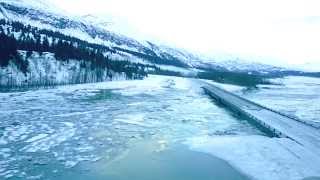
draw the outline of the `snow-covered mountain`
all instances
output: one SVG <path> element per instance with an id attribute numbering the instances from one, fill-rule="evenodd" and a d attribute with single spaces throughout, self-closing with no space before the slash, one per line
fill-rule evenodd
<path id="1" fill-rule="evenodd" d="M 32 0 L 32 2 L 28 0 L 2 0 L 0 3 L 1 14 L 7 19 L 22 22 L 25 24 L 29 24 L 36 27 L 49 29 L 62 32 L 64 34 L 76 37 L 89 42 L 96 42 L 110 46 L 115 45 L 124 45 L 128 47 L 143 48 L 140 43 L 132 39 L 117 34 L 95 26 L 97 24 L 89 21 L 85 18 L 77 17 L 69 15 L 55 8 L 51 8 L 52 6 L 46 4 L 42 1 L 38 0 Z"/>
<path id="2" fill-rule="evenodd" d="M 258 63 L 249 62 L 235 57 L 223 56 L 225 57 L 204 56 L 181 49 L 158 44 L 150 41 L 144 40 L 144 41 L 129 37 L 118 32 L 115 32 L 117 28 L 113 28 L 115 21 L 108 20 L 89 14 L 82 16 L 77 16 L 71 15 L 57 8 L 45 1 L 41 0 L 0 0 L 0 19 L 5 19 L 11 21 L 17 21 L 26 25 L 59 32 L 63 34 L 80 39 L 87 42 L 102 45 L 110 49 L 114 50 L 115 53 L 108 54 L 109 57 L 115 57 L 116 59 L 123 60 L 150 65 L 154 65 L 165 71 L 173 71 L 188 75 L 204 71 L 221 71 L 263 75 L 290 73 L 297 74 L 299 71 L 291 71 L 285 68 Z"/>
<path id="3" fill-rule="evenodd" d="M 211 67 L 235 71 L 256 71 L 267 72 L 275 70 L 281 70 L 281 68 L 277 68 L 269 65 L 246 63 L 236 60 L 220 62 L 191 53 L 181 49 L 158 45 L 151 42 L 142 42 L 122 35 L 116 32 L 112 32 L 108 30 L 108 26 L 111 26 L 113 22 L 109 22 L 89 14 L 81 17 L 75 17 L 63 11 L 44 1 L 38 0 L 0 0 L 0 17 L 21 22 L 42 28 L 46 28 L 61 32 L 64 34 L 72 36 L 91 42 L 102 44 L 113 48 L 115 47 L 140 53 L 144 55 L 153 56 L 168 60 L 181 61 L 178 66 L 185 64 L 190 67 L 198 67 L 202 68 L 206 66 Z M 128 52 L 124 52 L 126 55 Z"/>

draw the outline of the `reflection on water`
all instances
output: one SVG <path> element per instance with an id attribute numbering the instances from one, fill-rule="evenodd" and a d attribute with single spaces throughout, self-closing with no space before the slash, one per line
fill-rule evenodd
<path id="1" fill-rule="evenodd" d="M 55 177 L 55 179 L 71 179 L 71 178 L 79 180 L 93 179 L 100 180 L 130 180 L 134 179 L 145 180 L 205 180 L 210 180 L 214 179 L 221 180 L 247 180 L 248 178 L 234 169 L 224 161 L 209 155 L 202 153 L 191 151 L 188 148 L 181 145 L 175 145 L 166 147 L 166 149 L 162 149 L 162 142 L 142 142 L 137 144 L 132 148 L 125 152 L 118 158 L 112 161 L 102 161 L 92 164 L 87 167 L 83 164 L 77 168 L 82 169 L 91 169 L 85 175 L 80 171 L 80 175 L 75 169 L 74 173 L 70 173 Z"/>

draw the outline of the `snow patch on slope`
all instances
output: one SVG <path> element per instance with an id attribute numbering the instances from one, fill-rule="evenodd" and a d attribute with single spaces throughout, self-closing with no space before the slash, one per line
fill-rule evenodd
<path id="1" fill-rule="evenodd" d="M 6 11 L 2 6 L 0 3 L 0 18 L 3 19 L 1 18 L 8 19 L 9 17 Z"/>
<path id="2" fill-rule="evenodd" d="M 0 2 L 2 2 L 6 3 L 20 7 L 32 8 L 38 10 L 46 10 L 47 12 L 62 13 L 66 13 L 66 12 L 58 8 L 47 0 L 46 1 L 38 0 L 0 0 Z"/>

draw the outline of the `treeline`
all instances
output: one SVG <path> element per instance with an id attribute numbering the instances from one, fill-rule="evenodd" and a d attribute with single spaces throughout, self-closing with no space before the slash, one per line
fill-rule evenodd
<path id="1" fill-rule="evenodd" d="M 266 78 L 262 76 L 244 73 L 240 72 L 222 71 L 211 69 L 212 70 L 208 70 L 201 72 L 198 73 L 197 77 L 201 79 L 206 79 L 215 81 L 221 83 L 232 84 L 242 86 L 251 87 L 255 87 L 259 84 L 270 84 L 270 82 Z"/>
<path id="2" fill-rule="evenodd" d="M 82 68 L 86 68 L 89 63 L 91 69 L 106 69 L 118 73 L 125 73 L 128 78 L 142 78 L 147 76 L 145 69 L 150 67 L 154 68 L 155 67 L 138 63 L 132 63 L 128 61 L 121 61 L 113 60 L 104 54 L 111 54 L 116 53 L 116 51 L 105 46 L 86 42 L 76 38 L 62 34 L 62 33 L 53 31 L 40 29 L 27 25 L 27 26 L 19 22 L 13 22 L 2 19 L 0 21 L 0 66 L 4 67 L 8 65 L 10 60 L 11 61 L 16 64 L 19 69 L 24 73 L 28 73 L 28 61 L 19 56 L 18 50 L 22 50 L 27 51 L 27 59 L 31 56 L 33 52 L 38 52 L 40 55 L 44 52 L 49 52 L 54 53 L 56 59 L 60 61 L 77 60 L 82 61 Z"/>

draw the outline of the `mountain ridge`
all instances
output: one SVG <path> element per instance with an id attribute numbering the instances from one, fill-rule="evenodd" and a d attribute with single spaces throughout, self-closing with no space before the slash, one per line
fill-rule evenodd
<path id="1" fill-rule="evenodd" d="M 114 58 L 123 61 L 127 61 L 133 63 L 143 64 L 147 67 L 152 66 L 151 70 L 146 68 L 147 73 L 153 73 L 167 75 L 189 76 L 214 80 L 221 82 L 242 83 L 241 77 L 247 81 L 254 80 L 253 84 L 266 82 L 260 79 L 288 75 L 307 75 L 303 72 L 275 66 L 258 63 L 247 62 L 235 57 L 227 57 L 223 62 L 218 59 L 198 54 L 185 50 L 155 43 L 148 40 L 144 41 L 140 41 L 130 37 L 115 32 L 109 31 L 107 27 L 96 25 L 102 22 L 92 15 L 88 15 L 84 18 L 67 14 L 62 14 L 58 9 L 56 12 L 54 8 L 48 10 L 42 8 L 46 7 L 50 7 L 50 5 L 43 4 L 43 1 L 37 0 L 32 0 L 42 3 L 30 6 L 30 1 L 27 3 L 17 3 L 20 2 L 26 2 L 26 0 L 0 0 L 0 17 L 12 22 L 18 21 L 27 26 L 37 27 L 39 32 L 47 32 L 44 34 L 52 34 L 55 32 L 61 33 L 67 36 L 68 42 L 67 46 L 74 46 L 80 40 L 90 43 L 95 47 L 107 49 L 108 53 L 102 52 L 106 58 Z M 37 34 L 39 42 L 43 41 L 43 34 Z M 80 39 L 70 43 L 71 37 Z M 15 32 L 14 36 L 19 39 L 19 32 Z M 313 76 L 320 76 L 317 74 L 310 74 Z M 7 29 L 6 25 L 1 29 Z M 231 80 L 226 80 L 226 78 L 231 78 Z M 244 82 L 245 86 L 249 82 Z M 51 50 L 53 53 L 57 50 Z M 63 42 L 59 44 L 63 45 Z"/>
<path id="2" fill-rule="evenodd" d="M 15 16 L 11 19 L 17 20 L 21 19 L 25 22 L 23 23 L 38 24 L 34 22 L 40 22 L 39 26 L 47 25 L 51 26 L 56 30 L 61 31 L 68 35 L 74 35 L 84 40 L 91 42 L 97 42 L 110 47 L 117 47 L 132 50 L 149 55 L 156 55 L 161 57 L 178 59 L 193 68 L 201 67 L 209 64 L 212 66 L 221 67 L 235 71 L 252 71 L 248 65 L 241 67 L 241 62 L 232 61 L 235 63 L 222 63 L 212 60 L 208 61 L 204 58 L 189 52 L 184 51 L 180 49 L 155 44 L 147 41 L 147 43 L 140 42 L 136 40 L 107 30 L 107 27 L 103 28 L 95 25 L 102 23 L 94 20 L 89 21 L 80 17 L 68 15 L 60 15 L 61 12 L 55 8 L 45 11 L 41 8 L 50 6 L 42 1 L 36 0 L 32 0 L 39 3 L 36 9 L 30 8 L 29 3 L 23 3 L 17 4 L 17 2 L 26 2 L 26 0 L 3 0 L 0 1 L 7 11 L 10 10 Z M 259 69 L 263 69 L 266 71 L 272 71 L 271 66 L 262 64 L 252 63 L 254 66 L 260 65 Z M 17 13 L 11 11 L 19 11 L 21 16 L 21 14 L 28 17 L 31 21 L 25 20 Z M 285 69 L 274 66 L 274 70 Z M 14 4 L 16 8 L 12 7 Z M 20 8 L 28 8 L 26 9 L 22 9 Z"/>

